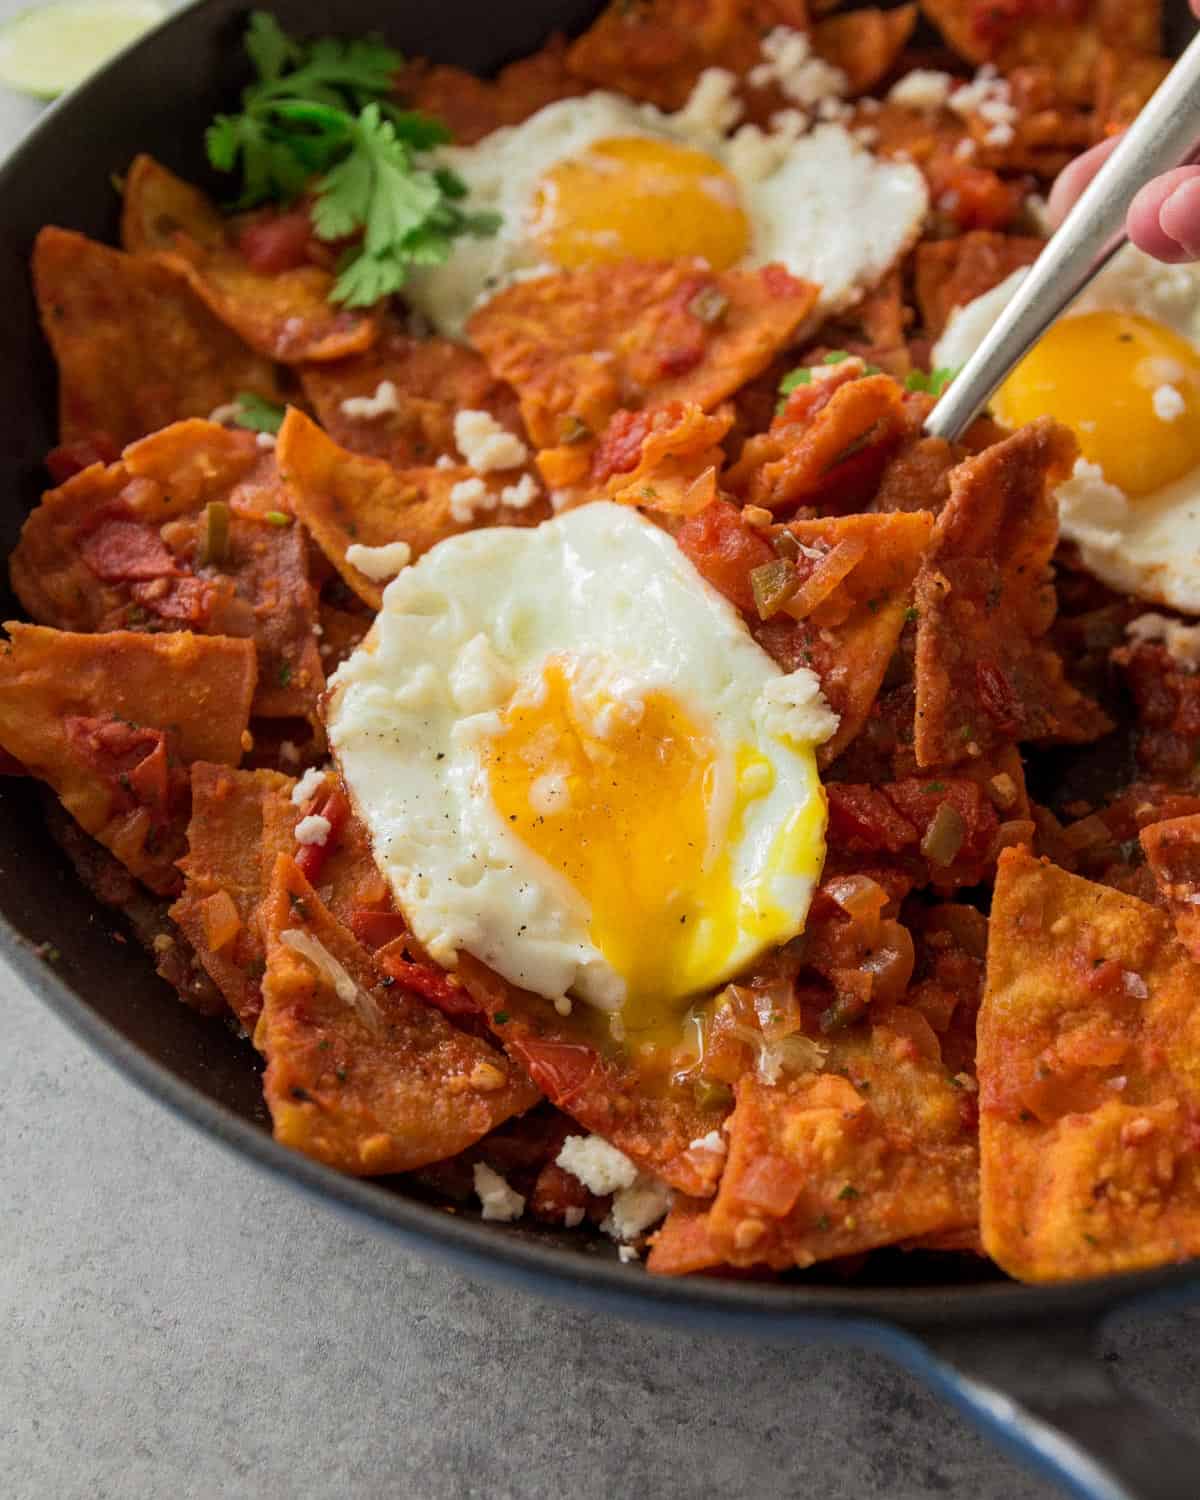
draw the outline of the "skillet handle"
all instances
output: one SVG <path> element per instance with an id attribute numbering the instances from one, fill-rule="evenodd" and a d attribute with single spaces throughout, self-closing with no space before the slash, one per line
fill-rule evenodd
<path id="1" fill-rule="evenodd" d="M 1038 1324 L 997 1324 L 969 1329 L 924 1329 L 922 1339 L 935 1355 L 934 1368 L 925 1370 L 1017 1457 L 1047 1474 L 1080 1500 L 1195 1500 L 1200 1493 L 1200 1441 L 1175 1425 L 1170 1417 L 1119 1387 L 1095 1349 L 1098 1322 L 1068 1317 Z"/>

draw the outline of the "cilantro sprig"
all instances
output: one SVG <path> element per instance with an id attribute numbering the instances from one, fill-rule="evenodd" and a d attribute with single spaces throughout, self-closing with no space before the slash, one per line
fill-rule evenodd
<path id="1" fill-rule="evenodd" d="M 288 202 L 307 190 L 313 193 L 312 217 L 315 234 L 325 241 L 355 240 L 341 258 L 331 300 L 351 307 L 368 305 L 402 288 L 411 266 L 444 263 L 459 235 L 492 235 L 500 225 L 499 215 L 468 212 L 463 203 L 467 190 L 460 177 L 444 167 L 420 167 L 416 156 L 451 139 L 443 124 L 429 116 L 399 108 L 389 96 L 403 56 L 377 39 L 297 41 L 286 34 L 270 14 L 259 11 L 251 15 L 244 43 L 258 79 L 243 91 L 241 113 L 217 116 L 205 134 L 209 160 L 219 171 L 241 174 L 241 192 L 234 206 L 243 209 L 272 201 Z"/>

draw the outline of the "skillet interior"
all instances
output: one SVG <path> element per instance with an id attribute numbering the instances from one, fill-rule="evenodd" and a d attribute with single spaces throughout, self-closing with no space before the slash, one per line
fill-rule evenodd
<path id="1" fill-rule="evenodd" d="M 1186 1282 L 1187 1267 L 1048 1291 L 1019 1288 L 959 1257 L 876 1254 L 864 1278 L 848 1284 L 809 1275 L 774 1285 L 703 1279 L 668 1281 L 616 1263 L 609 1242 L 525 1225 L 500 1227 L 430 1207 L 387 1184 L 354 1182 L 273 1144 L 251 1050 L 223 1027 L 182 1007 L 107 911 L 95 905 L 45 831 L 39 797 L 29 781 L 0 780 L 0 940 L 13 963 L 57 1011 L 157 1097 L 263 1165 L 389 1227 L 417 1245 L 488 1272 L 536 1282 L 540 1290 L 596 1298 L 627 1310 L 783 1332 L 789 1318 L 886 1316 L 909 1324 L 1033 1316 L 1044 1310 L 1094 1309 L 1133 1293 Z M 7 356 L 0 368 L 0 400 L 6 415 L 0 435 L 0 545 L 6 555 L 45 484 L 39 458 L 54 442 L 54 368 L 37 324 L 28 278 L 28 251 L 39 226 L 54 222 L 111 242 L 116 238 L 117 199 L 108 179 L 146 149 L 186 176 L 203 179 L 202 130 L 217 109 L 228 105 L 244 78 L 240 41 L 246 10 L 234 0 L 210 0 L 192 7 L 50 111 L 0 174 L 0 286 L 6 310 Z M 381 28 L 397 46 L 485 72 L 534 49 L 552 29 L 578 30 L 598 8 L 594 0 L 528 0 L 504 10 L 502 31 L 487 0 L 440 0 L 436 6 L 410 4 L 392 15 L 376 0 L 349 0 L 336 8 L 336 29 L 352 36 Z M 333 25 L 329 8 L 313 0 L 275 0 L 271 7 L 289 30 L 320 33 Z M 1192 26 L 1182 0 L 1171 14 L 1180 43 Z M 3 604 L 9 615 L 17 611 L 4 575 Z M 37 955 L 42 943 L 56 950 L 51 964 Z"/>

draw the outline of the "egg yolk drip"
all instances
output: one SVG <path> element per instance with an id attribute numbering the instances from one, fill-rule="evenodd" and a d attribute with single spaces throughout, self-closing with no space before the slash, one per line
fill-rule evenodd
<path id="1" fill-rule="evenodd" d="M 657 140 L 631 137 L 606 139 L 592 144 L 581 157 L 559 163 L 542 177 L 535 196 L 532 235 L 547 258 L 565 269 L 630 258 L 647 260 L 701 256 L 715 271 L 730 267 L 745 255 L 750 245 L 750 224 L 741 204 L 736 180 L 713 158 L 697 150 Z"/>
<path id="2" fill-rule="evenodd" d="M 580 693 L 569 664 L 551 660 L 535 694 L 518 695 L 502 714 L 502 731 L 490 739 L 484 761 L 494 803 L 510 829 L 572 887 L 589 911 L 589 938 L 627 987 L 620 1018 L 629 1040 L 660 1040 L 682 1025 L 688 998 L 729 978 L 731 957 L 750 937 L 755 951 L 791 938 L 802 924 L 769 897 L 771 880 L 795 874 L 815 880 L 823 855 L 824 803 L 819 793 L 787 815 L 773 837 L 767 862 L 771 874 L 754 889 L 737 890 L 730 851 L 740 838 L 744 810 L 774 784 L 770 762 L 756 750 L 744 748 L 726 774 L 717 744 L 666 690 L 649 689 L 634 703 Z"/>
<path id="3" fill-rule="evenodd" d="M 1040 416 L 1051 416 L 1072 429 L 1084 458 L 1100 467 L 1106 480 L 1133 498 L 1162 488 L 1200 463 L 1200 358 L 1189 342 L 1165 327 L 1143 316 L 1109 311 L 1098 311 L 1066 317 L 1051 327 L 1002 386 L 992 404 L 996 417 L 1013 429 Z M 1165 386 L 1179 394 L 1163 400 L 1155 397 Z"/>

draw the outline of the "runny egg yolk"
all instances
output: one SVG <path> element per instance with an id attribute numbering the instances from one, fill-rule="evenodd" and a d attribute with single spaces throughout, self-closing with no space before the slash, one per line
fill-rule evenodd
<path id="1" fill-rule="evenodd" d="M 514 699 L 501 715 L 503 730 L 490 739 L 484 762 L 494 803 L 511 830 L 571 886 L 588 911 L 590 940 L 627 987 L 620 1018 L 629 1041 L 663 1039 L 664 1030 L 680 1026 L 689 997 L 728 978 L 728 956 L 749 931 L 760 948 L 794 936 L 795 924 L 782 909 L 737 888 L 731 877 L 730 845 L 736 841 L 744 807 L 774 784 L 767 757 L 745 748 L 724 787 L 718 746 L 667 690 L 651 688 L 632 705 L 580 693 L 569 662 L 552 659 L 544 669 L 539 692 Z M 772 845 L 772 863 L 777 872 L 816 875 L 823 852 L 823 808 L 819 798 L 786 821 Z"/>
<path id="2" fill-rule="evenodd" d="M 730 267 L 745 255 L 750 245 L 750 224 L 741 204 L 736 180 L 715 159 L 702 152 L 668 142 L 633 137 L 605 139 L 591 145 L 580 157 L 555 164 L 541 179 L 535 196 L 532 234 L 546 257 L 564 269 L 634 257 L 643 260 L 703 257 L 715 271 Z"/>
<path id="3" fill-rule="evenodd" d="M 1190 343 L 1167 328 L 1143 316 L 1109 311 L 1096 311 L 1066 317 L 1051 327 L 999 390 L 992 406 L 996 417 L 1013 429 L 1040 416 L 1050 415 L 1073 430 L 1084 458 L 1100 467 L 1106 480 L 1131 497 L 1147 495 L 1200 465 L 1200 357 Z M 1165 387 L 1179 394 L 1184 408 L 1175 396 L 1155 397 Z"/>

